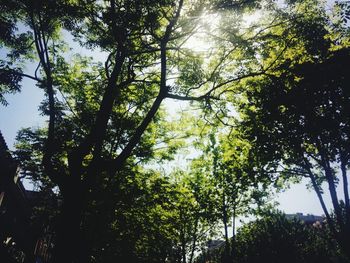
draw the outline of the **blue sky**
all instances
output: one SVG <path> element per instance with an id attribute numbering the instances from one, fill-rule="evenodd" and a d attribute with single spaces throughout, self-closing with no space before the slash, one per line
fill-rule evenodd
<path id="1" fill-rule="evenodd" d="M 43 97 L 43 92 L 38 88 L 34 85 L 34 81 L 25 79 L 22 85 L 22 92 L 15 94 L 10 94 L 6 96 L 6 100 L 8 101 L 9 105 L 5 107 L 5 106 L 0 105 L 0 129 L 10 149 L 13 149 L 13 145 L 15 140 L 16 133 L 20 128 L 42 126 L 45 121 L 44 117 L 39 115 L 38 108 Z"/>

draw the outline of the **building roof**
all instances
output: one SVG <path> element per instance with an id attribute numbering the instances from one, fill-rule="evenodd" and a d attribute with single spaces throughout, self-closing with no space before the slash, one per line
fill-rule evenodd
<path id="1" fill-rule="evenodd" d="M 303 213 L 297 213 L 295 214 L 286 214 L 286 217 L 289 219 L 296 219 L 301 221 L 307 224 L 312 224 L 318 221 L 319 222 L 323 222 L 325 218 L 322 216 L 315 215 L 309 214 L 304 215 Z"/>
<path id="2" fill-rule="evenodd" d="M 0 158 L 3 158 L 7 160 L 8 161 L 13 161 L 11 154 L 10 155 L 9 150 L 4 138 L 0 130 Z"/>

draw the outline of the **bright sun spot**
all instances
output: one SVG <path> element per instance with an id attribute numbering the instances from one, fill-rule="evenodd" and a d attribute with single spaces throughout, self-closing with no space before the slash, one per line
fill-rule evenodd
<path id="1" fill-rule="evenodd" d="M 205 14 L 201 17 L 198 28 L 184 43 L 183 47 L 191 50 L 198 53 L 206 53 L 214 48 L 214 42 L 211 37 L 215 35 L 220 31 L 218 31 L 220 22 L 220 14 Z M 254 11 L 256 12 L 244 14 L 242 17 L 241 29 L 247 28 L 252 26 L 262 19 L 263 15 L 261 11 Z"/>
<path id="2" fill-rule="evenodd" d="M 242 20 L 243 18 L 243 24 L 245 27 L 249 27 L 253 25 L 259 21 L 262 17 L 263 15 L 261 11 L 255 11 L 255 12 L 243 15 Z"/>
<path id="3" fill-rule="evenodd" d="M 195 33 L 190 36 L 186 41 L 182 47 L 187 48 L 195 52 L 202 53 L 204 53 L 210 51 L 213 47 L 213 41 L 210 40 L 210 35 L 212 35 L 214 31 L 218 28 L 220 20 L 220 15 L 218 14 L 206 14 L 201 17 L 198 27 L 198 28 Z"/>

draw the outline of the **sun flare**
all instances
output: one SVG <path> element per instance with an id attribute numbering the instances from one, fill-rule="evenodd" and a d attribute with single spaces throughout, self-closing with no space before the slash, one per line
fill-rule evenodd
<path id="1" fill-rule="evenodd" d="M 220 13 L 216 13 L 214 14 L 203 14 L 199 22 L 197 30 L 189 37 L 184 41 L 183 47 L 191 50 L 198 53 L 206 53 L 210 51 L 215 47 L 215 43 L 214 39 L 220 39 L 220 25 L 222 21 L 222 17 Z M 256 12 L 243 14 L 241 18 L 241 24 L 240 22 L 241 29 L 247 28 L 252 26 L 261 20 L 263 15 L 261 11 L 254 11 Z"/>

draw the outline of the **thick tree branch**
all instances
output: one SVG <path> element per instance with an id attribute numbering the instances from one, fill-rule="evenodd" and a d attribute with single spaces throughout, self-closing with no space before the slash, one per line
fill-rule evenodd
<path id="1" fill-rule="evenodd" d="M 42 80 L 36 77 L 37 76 L 32 76 L 28 74 L 17 71 L 13 69 L 7 68 L 1 68 L 0 71 L 1 72 L 9 73 L 15 75 L 22 77 L 25 77 L 36 81 L 42 83 Z"/>
<path id="2" fill-rule="evenodd" d="M 49 120 L 48 135 L 44 147 L 44 151 L 42 161 L 46 174 L 56 183 L 60 186 L 62 186 L 63 182 L 61 177 L 61 173 L 55 168 L 52 162 L 52 158 L 54 153 L 55 141 L 55 120 L 56 116 L 55 109 L 55 102 L 53 85 L 52 72 L 49 56 L 47 43 L 48 39 L 45 40 L 44 32 L 40 15 L 39 13 L 39 28 L 37 25 L 34 12 L 33 10 L 29 10 L 29 14 L 31 21 L 31 25 L 33 29 L 35 46 L 40 61 L 39 65 L 42 65 L 46 76 L 46 80 L 41 82 L 45 87 L 49 102 Z"/>
<path id="3" fill-rule="evenodd" d="M 205 95 L 202 96 L 208 96 L 216 90 L 219 89 L 219 88 L 229 84 L 235 82 L 251 77 L 260 76 L 260 75 L 264 75 L 266 72 L 265 70 L 261 70 L 263 71 L 249 73 L 244 75 L 232 78 L 218 84 L 213 87 L 208 91 L 207 91 Z"/>
<path id="4" fill-rule="evenodd" d="M 341 163 L 341 170 L 343 182 L 343 189 L 345 202 L 346 218 L 348 224 L 350 220 L 350 205 L 349 194 L 348 185 L 347 170 L 346 168 L 348 160 L 342 158 Z"/>
<path id="5" fill-rule="evenodd" d="M 89 134 L 83 142 L 74 150 L 69 154 L 69 160 L 70 166 L 76 170 L 75 173 L 81 174 L 81 166 L 82 162 L 85 157 L 92 149 L 95 146 L 94 154 L 96 154 L 95 158 L 97 158 L 101 149 L 105 136 L 108 122 L 115 100 L 118 96 L 121 88 L 120 85 L 117 85 L 117 80 L 122 70 L 125 58 L 125 53 L 120 49 L 116 54 L 115 59 L 115 63 L 112 71 L 108 80 L 108 84 L 103 95 L 102 101 L 93 126 Z"/>
<path id="6" fill-rule="evenodd" d="M 95 164 L 100 157 L 100 154 L 105 136 L 109 119 L 116 99 L 119 95 L 121 91 L 121 85 L 118 85 L 117 82 L 122 70 L 126 56 L 125 43 L 125 35 L 121 32 L 117 26 L 116 15 L 116 4 L 114 0 L 110 0 L 111 16 L 111 26 L 112 30 L 115 35 L 116 47 L 116 51 L 111 53 L 114 54 L 114 64 L 112 72 L 109 74 L 108 69 L 109 71 L 111 55 L 107 58 L 105 65 L 106 75 L 109 76 L 108 83 L 103 95 L 102 101 L 93 126 L 91 129 L 89 134 L 81 144 L 69 154 L 69 159 L 70 167 L 75 169 L 72 173 L 81 174 L 82 162 L 86 155 L 94 148 L 94 160 L 92 166 L 95 166 Z"/>
<path id="7" fill-rule="evenodd" d="M 311 165 L 307 159 L 305 157 L 304 159 L 304 166 L 307 172 L 312 184 L 315 191 L 319 200 L 323 211 L 326 217 L 327 221 L 331 227 L 332 231 L 335 235 L 336 231 L 334 225 L 333 219 L 331 218 L 327 208 L 324 201 L 319 185 L 317 184 L 316 177 L 312 171 L 311 169 Z"/>
<path id="8" fill-rule="evenodd" d="M 341 227 L 342 225 L 343 227 L 343 221 L 341 209 L 338 198 L 334 179 L 334 175 L 328 158 L 322 145 L 321 139 L 317 139 L 316 142 L 317 147 L 319 151 L 321 158 L 321 162 L 328 185 L 332 203 L 337 220 Z"/>
<path id="9" fill-rule="evenodd" d="M 140 125 L 139 125 L 130 141 L 129 142 L 113 163 L 111 167 L 111 174 L 115 174 L 115 172 L 119 170 L 129 156 L 131 155 L 132 151 L 136 146 L 139 142 L 144 132 L 155 115 L 159 108 L 164 98 L 164 93 L 160 92 L 154 102 L 152 106 Z"/>
<path id="10" fill-rule="evenodd" d="M 133 136 L 129 142 L 119 155 L 115 160 L 111 166 L 111 175 L 115 174 L 122 166 L 126 160 L 131 154 L 133 150 L 140 141 L 143 134 L 154 117 L 158 110 L 162 102 L 166 97 L 168 92 L 168 88 L 166 84 L 167 76 L 167 46 L 174 26 L 177 22 L 183 5 L 183 0 L 180 0 L 176 11 L 173 18 L 169 23 L 166 28 L 165 32 L 160 42 L 161 71 L 161 75 L 159 92 L 157 96 L 150 109 L 141 123 L 137 128 Z"/>
<path id="11" fill-rule="evenodd" d="M 175 100 L 190 101 L 201 101 L 207 99 L 205 100 L 211 99 L 215 100 L 219 100 L 219 98 L 212 96 L 205 95 L 196 97 L 194 96 L 184 96 L 175 94 L 167 93 L 166 96 L 166 98 L 175 99 Z"/>

